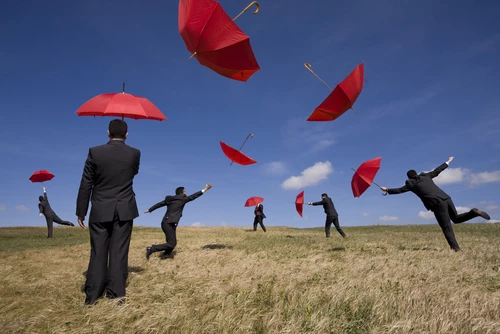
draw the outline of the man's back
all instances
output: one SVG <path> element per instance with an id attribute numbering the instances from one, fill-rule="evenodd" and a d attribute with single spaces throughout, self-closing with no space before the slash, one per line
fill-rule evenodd
<path id="1" fill-rule="evenodd" d="M 118 213 L 119 219 L 123 221 L 132 220 L 139 216 L 138 210 L 133 189 L 133 180 L 135 175 L 138 174 L 140 161 L 140 151 L 127 145 L 122 140 L 111 140 L 106 144 L 90 148 L 89 153 L 84 169 L 83 173 L 77 201 L 77 216 L 85 216 L 87 212 L 90 194 L 92 193 L 92 206 L 89 221 L 100 222 L 112 221 L 116 212 Z"/>
<path id="2" fill-rule="evenodd" d="M 184 194 L 179 194 L 174 196 L 170 195 L 166 196 L 164 200 L 153 205 L 148 211 L 151 212 L 163 206 L 167 206 L 167 210 L 163 218 L 162 222 L 173 223 L 179 223 L 185 204 L 201 196 L 203 193 L 201 190 L 191 195 L 187 196 Z"/>
<path id="3" fill-rule="evenodd" d="M 38 206 L 41 208 L 40 212 L 44 214 L 46 216 L 53 214 L 54 214 L 54 212 L 51 207 L 49 203 L 48 199 L 45 193 L 44 192 L 43 200 L 39 202 Z"/>
<path id="4" fill-rule="evenodd" d="M 324 209 L 324 211 L 327 215 L 328 216 L 337 216 L 338 214 L 332 201 L 330 197 L 326 197 L 322 199 L 322 201 L 311 203 L 314 205 L 322 205 Z"/>

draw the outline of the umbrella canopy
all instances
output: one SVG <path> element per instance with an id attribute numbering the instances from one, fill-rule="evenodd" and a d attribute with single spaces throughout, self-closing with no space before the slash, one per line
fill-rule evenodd
<path id="1" fill-rule="evenodd" d="M 161 121 L 168 120 L 159 109 L 154 104 L 144 97 L 132 95 L 124 92 L 125 83 L 123 84 L 121 93 L 109 93 L 97 95 L 86 102 L 75 112 L 78 116 L 106 116 L 125 117 L 135 119 L 149 119 Z"/>
<path id="2" fill-rule="evenodd" d="M 245 207 L 254 206 L 255 206 L 260 203 L 264 201 L 264 198 L 256 196 L 248 198 L 245 204 Z"/>
<path id="3" fill-rule="evenodd" d="M 54 175 L 48 171 L 46 170 L 40 170 L 35 172 L 30 176 L 29 180 L 35 183 L 36 182 L 43 182 L 48 181 L 54 178 Z"/>
<path id="4" fill-rule="evenodd" d="M 228 145 L 221 141 L 220 140 L 220 144 L 223 152 L 232 162 L 242 165 L 249 165 L 257 163 L 257 161 L 247 156 L 241 152 Z"/>
<path id="5" fill-rule="evenodd" d="M 372 183 L 380 187 L 377 183 L 373 182 L 375 176 L 380 168 L 381 157 L 380 157 L 366 161 L 360 165 L 354 174 L 351 182 L 351 186 L 354 197 L 360 197 Z"/>
<path id="6" fill-rule="evenodd" d="M 304 200 L 304 191 L 303 191 L 297 195 L 295 203 L 296 209 L 300 216 L 302 217 L 303 208 Z"/>
<path id="7" fill-rule="evenodd" d="M 234 22 L 223 9 L 218 1 L 210 0 L 180 0 L 178 10 L 178 28 L 188 50 L 194 55 L 201 65 L 205 66 L 223 76 L 234 80 L 246 82 L 252 75 L 260 69 L 250 44 L 249 37 Z M 260 6 L 255 0 L 245 8 L 236 18 L 255 4 L 257 8 L 255 15 L 259 10 Z"/>
<path id="8" fill-rule="evenodd" d="M 355 102 L 359 96 L 363 88 L 364 80 L 364 63 L 361 63 L 340 83 L 335 87 L 329 95 L 313 112 L 306 121 L 333 121 L 339 117 L 348 110 L 352 109 Z M 307 69 L 317 76 L 310 68 L 310 64 L 305 64 Z M 327 85 L 327 87 L 331 89 L 325 82 L 318 77 L 321 81 Z"/>

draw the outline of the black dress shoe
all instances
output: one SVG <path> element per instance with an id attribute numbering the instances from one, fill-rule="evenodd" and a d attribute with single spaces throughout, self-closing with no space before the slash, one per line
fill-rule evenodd
<path id="1" fill-rule="evenodd" d="M 146 247 L 146 258 L 148 261 L 150 257 L 153 252 L 152 251 L 151 247 Z"/>
<path id="2" fill-rule="evenodd" d="M 471 210 L 486 220 L 490 220 L 490 216 L 487 213 L 476 208 L 474 208 Z"/>

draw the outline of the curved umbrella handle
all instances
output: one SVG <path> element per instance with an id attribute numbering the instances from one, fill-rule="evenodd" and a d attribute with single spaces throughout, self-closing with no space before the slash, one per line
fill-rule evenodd
<path id="1" fill-rule="evenodd" d="M 312 67 L 311 64 L 307 63 L 304 63 L 305 68 L 309 71 L 315 76 L 326 86 L 331 90 L 333 91 L 333 89 L 322 79 L 310 68 Z"/>
<path id="2" fill-rule="evenodd" d="M 255 14 L 254 15 L 258 13 L 260 9 L 260 4 L 256 1 L 252 1 L 249 5 L 242 10 L 233 20 L 234 21 L 245 12 L 250 9 L 253 5 L 256 5 L 256 8 L 253 14 Z"/>

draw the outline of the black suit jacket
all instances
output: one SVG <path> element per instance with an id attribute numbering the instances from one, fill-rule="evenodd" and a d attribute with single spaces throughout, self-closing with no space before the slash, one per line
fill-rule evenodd
<path id="1" fill-rule="evenodd" d="M 39 210 L 39 212 L 45 215 L 45 217 L 47 217 L 55 214 L 50 205 L 48 199 L 46 192 L 44 192 L 44 199 L 38 204 Z"/>
<path id="2" fill-rule="evenodd" d="M 90 213 L 89 222 L 112 222 L 116 211 L 121 221 L 133 220 L 139 216 L 139 214 L 133 189 L 133 182 L 134 176 L 138 174 L 141 154 L 139 150 L 129 146 L 120 140 L 111 140 L 106 144 L 90 148 L 85 164 L 78 194 L 77 201 L 76 215 L 79 217 L 85 217 L 88 210 L 89 200 L 91 196 L 92 205 Z"/>
<path id="3" fill-rule="evenodd" d="M 160 207 L 167 206 L 167 210 L 161 222 L 170 223 L 178 223 L 182 215 L 185 204 L 203 195 L 203 191 L 199 191 L 191 195 L 187 196 L 183 194 L 172 196 L 166 196 L 164 200 L 157 203 L 147 210 L 150 212 L 152 212 Z"/>
<path id="4" fill-rule="evenodd" d="M 326 197 L 322 199 L 322 201 L 312 203 L 313 206 L 322 205 L 327 216 L 338 216 L 338 214 L 332 201 L 330 197 Z"/>
<path id="5" fill-rule="evenodd" d="M 434 207 L 442 200 L 445 200 L 451 197 L 442 190 L 434 183 L 432 179 L 437 176 L 448 167 L 448 164 L 444 163 L 432 171 L 427 173 L 421 173 L 414 178 L 406 180 L 405 185 L 400 188 L 395 188 L 387 189 L 388 194 L 398 194 L 410 191 L 417 195 L 421 200 L 427 210 L 433 211 Z"/>
<path id="6" fill-rule="evenodd" d="M 262 216 L 263 220 L 265 218 L 267 218 L 263 211 L 263 206 L 262 204 L 258 204 L 254 210 L 254 211 L 255 216 Z"/>

